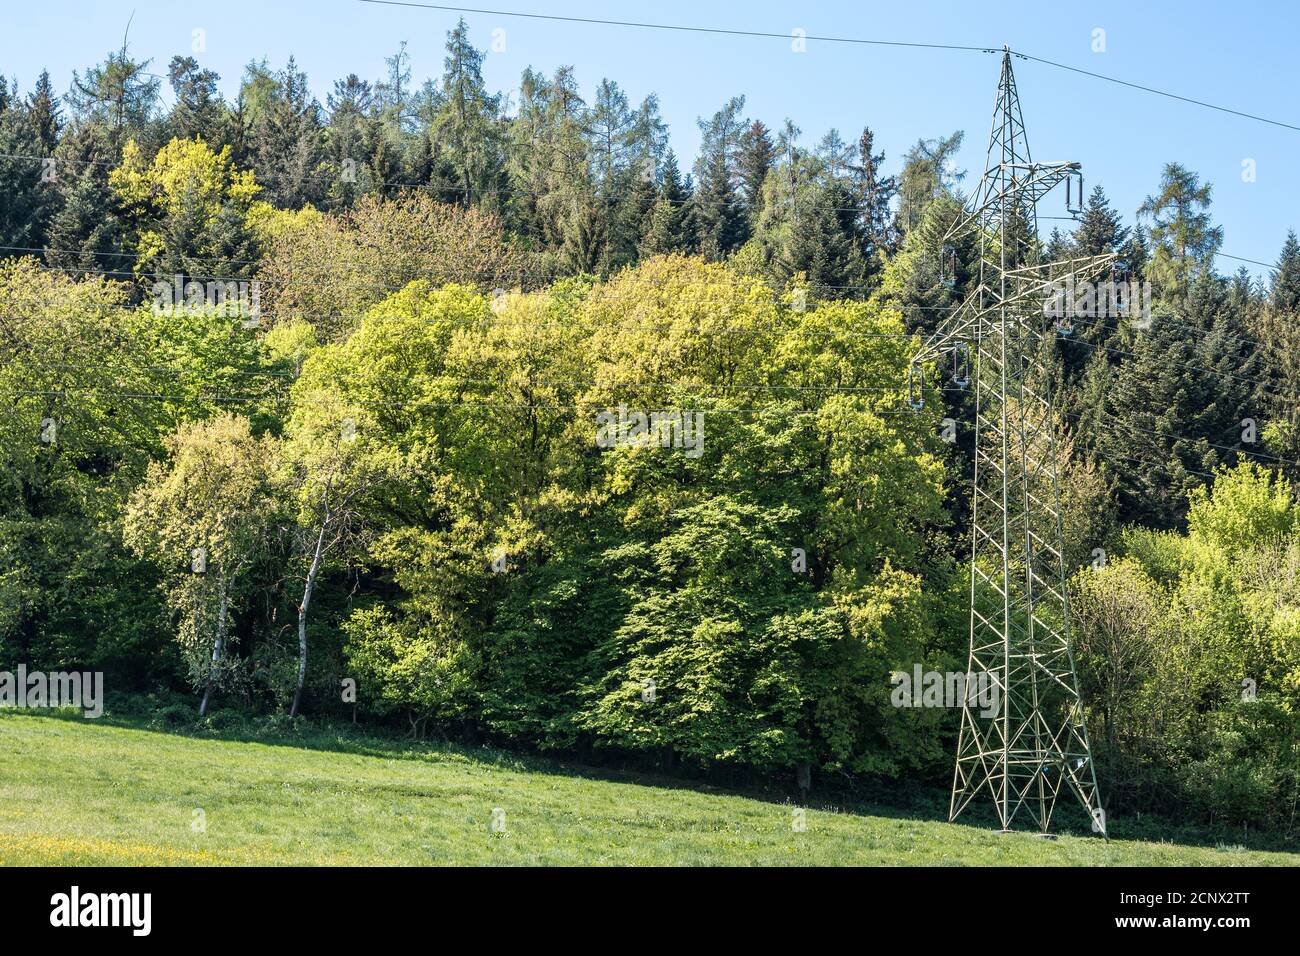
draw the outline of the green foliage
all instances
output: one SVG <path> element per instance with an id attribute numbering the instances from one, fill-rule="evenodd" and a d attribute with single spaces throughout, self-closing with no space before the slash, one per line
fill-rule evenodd
<path id="1" fill-rule="evenodd" d="M 1152 258 L 1147 268 L 1147 277 L 1168 297 L 1185 295 L 1195 278 L 1212 270 L 1214 256 L 1222 242 L 1222 228 L 1213 225 L 1208 210 L 1211 203 L 1212 188 L 1209 183 L 1202 183 L 1196 174 L 1177 163 L 1168 163 L 1163 169 L 1159 192 L 1148 197 L 1139 210 L 1139 215 L 1151 219 Z"/>
<path id="2" fill-rule="evenodd" d="M 135 556 L 153 563 L 163 571 L 168 603 L 179 624 L 177 636 L 192 685 L 206 687 L 204 706 L 212 690 L 228 682 L 230 663 L 226 655 L 230 616 L 239 605 L 238 592 L 244 573 L 262 548 L 275 508 L 268 485 L 275 451 L 271 438 L 254 439 L 246 419 L 223 413 L 206 422 L 183 425 L 166 442 L 170 461 L 152 463 L 142 483 L 134 491 L 124 513 L 122 536 Z"/>
<path id="3" fill-rule="evenodd" d="M 346 75 L 320 105 L 298 64 L 248 63 L 233 103 L 192 56 L 173 57 L 167 71 L 175 102 L 162 108 L 158 79 L 124 47 L 73 80 L 66 123 L 46 75 L 26 97 L 0 83 L 0 239 L 45 255 L 0 265 L 0 663 L 104 668 L 121 687 L 223 686 L 245 709 L 348 713 L 422 733 L 457 733 L 563 753 L 774 774 L 794 769 L 944 781 L 953 715 L 889 706 L 891 670 L 964 665 L 969 580 L 957 568 L 969 540 L 972 395 L 928 390 L 925 415 L 901 414 L 909 357 L 979 282 L 980 235 L 947 236 L 961 212 L 960 134 L 918 142 L 889 176 L 869 128 L 853 143 L 831 130 L 806 150 L 792 121 L 774 135 L 736 96 L 700 125 L 701 149 L 681 173 L 653 93 L 636 103 L 610 78 L 586 102 L 575 70 L 524 71 L 516 92 L 489 91 L 481 52 L 463 22 L 450 31 L 441 73 L 418 83 L 403 44 L 378 82 Z M 1221 233 L 1210 217 L 1210 187 L 1173 162 L 1131 229 L 1095 187 L 1079 228 L 1029 255 L 1117 255 L 1117 271 L 1156 279 L 1160 293 L 1152 325 L 1113 315 L 1080 317 L 1067 340 L 1044 326 L 1032 361 L 1055 408 L 1054 434 L 1033 438 L 1059 478 L 1065 563 L 1075 576 L 1084 695 L 1114 805 L 1295 828 L 1298 554 L 1294 489 L 1300 480 L 1300 246 L 1288 236 L 1271 287 L 1213 271 Z M 691 447 L 607 441 L 610 415 L 681 411 L 702 428 Z M 187 280 L 258 282 L 264 316 L 188 301 Z M 154 279 L 181 277 L 181 308 L 146 308 Z M 198 536 L 218 541 L 205 577 L 184 571 Z M 936 411 L 963 424 L 951 446 L 932 434 Z M 355 708 L 337 693 L 348 676 L 362 685 Z"/>
<path id="4" fill-rule="evenodd" d="M 1079 658 L 1087 696 L 1094 700 L 1093 720 L 1104 774 L 1110 778 L 1113 807 L 1124 810 L 1159 809 L 1175 790 L 1175 801 L 1205 819 L 1241 824 L 1248 821 L 1293 831 L 1300 771 L 1300 531 L 1300 509 L 1288 484 L 1260 467 L 1248 464 L 1220 472 L 1212 489 L 1193 491 L 1187 536 L 1133 530 L 1124 535 L 1126 557 L 1098 570 L 1080 571 L 1073 584 Z"/>

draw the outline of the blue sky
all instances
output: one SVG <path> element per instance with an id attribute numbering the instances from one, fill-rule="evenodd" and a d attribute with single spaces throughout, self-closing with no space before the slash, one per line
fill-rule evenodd
<path id="1" fill-rule="evenodd" d="M 477 46 L 489 48 L 493 29 L 504 28 L 505 50 L 488 56 L 484 72 L 493 89 L 512 91 L 527 64 L 548 73 L 561 64 L 573 65 L 586 94 L 605 76 L 617 81 L 634 101 L 655 91 L 684 168 L 698 147 L 697 118 L 713 113 L 731 95 L 746 95 L 746 114 L 775 128 L 792 117 L 810 146 L 831 126 L 852 140 L 865 124 L 874 129 L 891 171 L 913 141 L 964 129 L 968 139 L 958 164 L 978 176 L 996 88 L 998 58 L 982 53 L 817 43 L 796 54 L 788 40 L 704 35 L 526 20 L 491 14 L 464 14 Z M 583 0 L 477 0 L 492 9 L 770 31 L 1000 47 L 1004 42 L 1031 54 L 1300 126 L 1294 41 L 1300 33 L 1300 6 L 1286 2 L 1103 2 L 1039 5 L 999 2 L 797 3 L 754 0 L 745 4 L 704 2 L 600 3 Z M 384 58 L 406 40 L 416 82 L 441 71 L 444 36 L 460 14 L 335 0 L 161 2 L 157 0 L 44 0 L 11 9 L 0 42 L 0 70 L 26 90 L 42 68 L 49 68 L 59 91 L 66 91 L 72 75 L 118 46 L 131 13 L 130 48 L 162 74 L 171 55 L 191 52 L 193 30 L 205 30 L 206 50 L 195 57 L 221 74 L 224 93 L 234 95 L 244 63 L 265 56 L 277 68 L 293 53 L 322 101 L 333 80 L 352 72 L 375 80 L 384 74 Z M 1214 184 L 1214 216 L 1225 228 L 1224 252 L 1272 263 L 1289 228 L 1300 228 L 1300 133 L 1197 107 L 1030 62 L 1016 61 L 1017 77 L 1035 159 L 1082 161 L 1088 186 L 1101 183 L 1127 220 L 1156 185 L 1163 162 L 1178 160 Z M 1063 197 L 1053 194 L 1039 212 L 1060 215 Z M 1243 183 L 1242 162 L 1255 160 L 1256 181 Z M 1105 30 L 1105 52 L 1093 52 L 1096 29 Z M 1240 264 L 1221 259 L 1223 272 Z"/>

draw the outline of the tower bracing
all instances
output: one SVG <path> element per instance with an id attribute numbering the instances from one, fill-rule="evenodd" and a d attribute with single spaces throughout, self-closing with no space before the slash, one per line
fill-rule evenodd
<path id="1" fill-rule="evenodd" d="M 912 360 L 914 372 L 956 352 L 969 366 L 968 380 L 974 391 L 975 454 L 971 514 L 969 676 L 997 689 L 998 708 L 986 708 L 967 697 L 962 712 L 950 807 L 952 821 L 982 794 L 992 800 L 1003 831 L 1020 815 L 1047 834 L 1059 796 L 1068 792 L 1081 803 L 1097 833 L 1106 832 L 1071 647 L 1054 418 L 1042 358 L 1046 338 L 1055 335 L 1043 305 L 1065 284 L 1093 281 L 1111 266 L 1114 255 L 1044 262 L 1037 236 L 1037 203 L 1055 187 L 1065 184 L 1067 209 L 1083 206 L 1079 163 L 1032 161 L 1008 49 L 1004 51 L 984 174 L 966 209 L 943 238 L 943 262 L 959 240 L 974 234 L 979 250 L 978 281 Z"/>

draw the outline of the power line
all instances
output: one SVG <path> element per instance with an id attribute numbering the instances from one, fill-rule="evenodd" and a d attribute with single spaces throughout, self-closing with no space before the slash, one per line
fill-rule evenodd
<path id="1" fill-rule="evenodd" d="M 1177 321 L 1170 316 L 1162 315 L 1161 322 L 1196 334 L 1200 337 L 1188 339 L 1194 343 L 1201 343 L 1210 339 L 1215 333 L 1215 328 L 1203 329 L 1189 323 Z M 1243 344 L 1253 346 L 1255 350 L 1268 350 L 1280 356 L 1290 357 L 1292 353 L 1285 347 L 1261 340 L 1238 335 L 1234 332 L 1229 334 L 1233 340 Z M 1122 327 L 1118 324 L 1112 325 L 1105 318 L 1091 319 L 1072 315 L 1069 319 L 1070 325 L 1081 324 L 1094 327 L 1112 333 L 1121 331 Z M 1058 329 L 1062 344 L 1077 341 Z M 1079 344 L 1085 344 L 1080 339 Z"/>
<path id="2" fill-rule="evenodd" d="M 1208 109 L 1299 132 L 1300 126 L 1213 104 L 1164 90 L 1135 83 L 1017 51 L 1011 51 L 1018 57 L 1060 69 L 1102 80 L 1108 82 L 1187 103 Z"/>
<path id="3" fill-rule="evenodd" d="M 1289 459 L 1235 446 L 1211 442 L 1206 438 L 1177 433 L 1164 434 L 1158 430 L 1130 426 L 1126 427 L 1108 420 L 1099 421 L 1084 415 L 1062 411 L 1062 415 L 1090 428 L 1097 427 L 1109 430 L 1113 433 L 1117 430 L 1130 435 L 1147 435 L 1173 443 L 1184 441 L 1203 444 L 1214 449 L 1242 455 L 1249 455 L 1282 464 L 1300 467 L 1300 461 Z"/>
<path id="4" fill-rule="evenodd" d="M 360 0 L 371 4 L 412 7 L 450 12 L 457 12 L 592 25 L 613 26 L 704 34 L 772 38 L 791 40 L 793 34 L 763 31 L 664 24 L 545 14 L 538 14 L 408 2 L 396 0 Z M 1000 51 L 990 47 L 921 42 L 884 40 L 817 35 L 801 36 L 805 40 L 848 44 L 950 50 L 986 53 L 996 53 Z"/>
<path id="5" fill-rule="evenodd" d="M 790 40 L 793 34 L 728 28 L 717 28 L 542 14 L 409 2 L 402 0 L 359 0 L 365 3 L 548 21 L 706 34 L 727 35 Z M 1086 70 L 1016 50 L 1009 50 L 1019 58 L 1219 112 L 1300 132 L 1300 126 L 1255 114 L 1228 108 L 1161 89 Z M 822 35 L 806 35 L 802 39 L 832 43 L 933 49 L 1000 54 L 1001 49 L 995 47 L 903 41 L 894 41 Z"/>

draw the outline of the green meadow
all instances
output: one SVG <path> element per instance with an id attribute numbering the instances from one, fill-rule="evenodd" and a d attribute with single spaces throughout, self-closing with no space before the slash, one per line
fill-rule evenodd
<path id="1" fill-rule="evenodd" d="M 653 778 L 597 776 L 562 764 L 480 749 L 352 736 L 347 732 L 307 731 L 291 739 L 234 740 L 159 731 L 119 723 L 10 712 L 0 716 L 0 865 L 457 865 L 1300 865 L 1300 854 L 1125 839 L 1104 840 L 1079 832 L 1047 841 L 1026 832 L 1002 835 L 984 827 L 902 817 L 890 809 L 806 809 L 800 832 L 796 806 Z"/>

